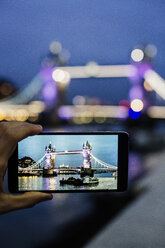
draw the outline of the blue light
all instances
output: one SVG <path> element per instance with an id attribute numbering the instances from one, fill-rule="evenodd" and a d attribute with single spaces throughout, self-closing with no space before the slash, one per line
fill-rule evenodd
<path id="1" fill-rule="evenodd" d="M 131 119 L 138 119 L 140 117 L 141 113 L 141 111 L 137 112 L 133 111 L 130 107 L 129 111 L 129 115 Z"/>

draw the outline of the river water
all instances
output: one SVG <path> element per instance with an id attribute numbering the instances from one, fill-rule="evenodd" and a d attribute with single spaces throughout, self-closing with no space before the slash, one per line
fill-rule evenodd
<path id="1" fill-rule="evenodd" d="M 104 177 L 100 174 L 95 174 L 95 178 L 96 176 L 99 180 L 99 183 L 96 185 L 84 186 L 64 185 L 60 185 L 60 180 L 63 178 L 67 179 L 68 178 L 73 176 L 75 178 L 80 178 L 80 176 L 78 175 L 59 175 L 55 177 L 50 177 L 46 178 L 41 176 L 23 176 L 18 178 L 19 186 L 19 190 L 23 191 L 24 190 L 98 190 L 113 189 L 117 189 L 117 180 L 110 176 L 111 175 L 106 175 L 106 177 Z M 110 173 L 105 173 L 108 174 Z"/>

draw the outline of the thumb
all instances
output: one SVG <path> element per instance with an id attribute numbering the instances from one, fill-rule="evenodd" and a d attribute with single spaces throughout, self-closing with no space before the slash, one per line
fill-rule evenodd
<path id="1" fill-rule="evenodd" d="M 49 193 L 33 192 L 27 192 L 21 195 L 13 196 L 13 203 L 11 205 L 12 209 L 10 210 L 16 210 L 25 208 L 29 208 L 34 206 L 39 203 L 43 201 L 52 200 L 53 196 L 53 195 Z"/>

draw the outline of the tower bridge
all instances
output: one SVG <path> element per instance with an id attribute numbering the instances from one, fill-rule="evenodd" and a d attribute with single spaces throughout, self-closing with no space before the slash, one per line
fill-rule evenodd
<path id="1" fill-rule="evenodd" d="M 107 163 L 101 160 L 92 154 L 92 146 L 88 141 L 82 146 L 82 150 L 73 150 L 67 151 L 69 150 L 61 151 L 56 151 L 55 146 L 53 147 L 50 141 L 49 146 L 45 146 L 45 153 L 42 158 L 41 158 L 35 163 L 25 168 L 23 168 L 19 167 L 19 171 L 36 171 L 34 170 L 42 171 L 43 169 L 52 170 L 56 171 L 58 173 L 63 171 L 64 172 L 66 171 L 71 172 L 80 173 L 80 171 L 93 171 L 92 173 L 100 171 L 104 171 L 106 172 L 108 171 L 114 173 L 112 172 L 117 172 L 117 166 L 110 164 Z M 63 155 L 73 155 L 76 154 L 81 154 L 83 158 L 83 163 L 81 167 L 74 167 L 64 166 L 56 167 L 55 163 L 56 157 L 56 156 Z M 92 162 L 93 159 L 93 164 Z"/>

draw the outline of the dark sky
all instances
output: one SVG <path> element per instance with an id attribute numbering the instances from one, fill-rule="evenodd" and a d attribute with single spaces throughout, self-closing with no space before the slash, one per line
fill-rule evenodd
<path id="1" fill-rule="evenodd" d="M 165 1 L 161 0 L 98 0 L 28 0 L 0 0 L 0 76 L 6 76 L 14 81 L 17 86 L 22 87 L 26 86 L 39 70 L 39 64 L 41 57 L 47 54 L 49 45 L 51 41 L 56 40 L 60 41 L 64 47 L 70 51 L 71 55 L 69 62 L 70 65 L 84 65 L 89 61 L 95 61 L 100 64 L 125 64 L 129 63 L 131 50 L 138 44 L 146 44 L 151 43 L 157 46 L 158 52 L 154 64 L 156 71 L 165 78 Z M 127 79 L 94 79 L 90 80 L 79 80 L 76 82 L 72 82 L 69 88 L 69 100 L 76 94 L 84 94 L 92 96 L 99 96 L 112 103 L 116 103 L 122 98 L 126 98 L 128 94 L 129 82 Z"/>

